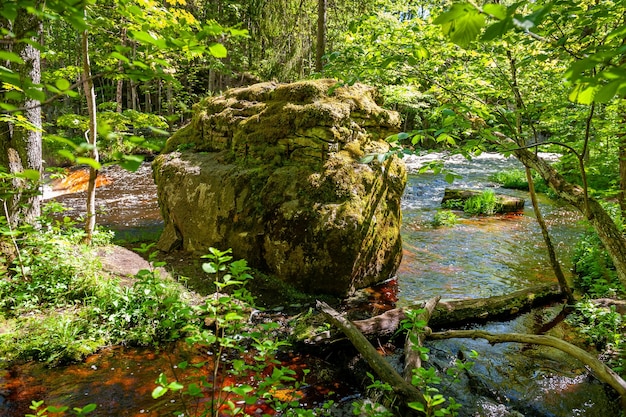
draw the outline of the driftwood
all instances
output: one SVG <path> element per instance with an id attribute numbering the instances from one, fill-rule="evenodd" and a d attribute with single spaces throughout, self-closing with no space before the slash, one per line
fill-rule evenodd
<path id="1" fill-rule="evenodd" d="M 344 333 L 359 352 L 382 381 L 389 383 L 393 388 L 395 394 L 405 403 L 412 402 L 417 402 L 426 403 L 422 393 L 409 382 L 405 381 L 401 375 L 378 353 L 374 347 L 357 328 L 354 327 L 351 322 L 327 304 L 317 300 L 317 308 L 326 315 L 332 324 L 338 328 Z"/>
<path id="2" fill-rule="evenodd" d="M 606 365 L 591 354 L 582 349 L 555 337 L 546 335 L 537 335 L 513 333 L 499 334 L 478 330 L 451 330 L 443 332 L 436 332 L 429 335 L 430 339 L 437 340 L 453 338 L 481 338 L 487 340 L 490 344 L 511 342 L 544 345 L 552 347 L 560 350 L 575 358 L 585 364 L 597 379 L 609 385 L 617 391 L 622 401 L 622 406 L 626 411 L 626 382 L 622 378 Z"/>
<path id="3" fill-rule="evenodd" d="M 435 309 L 429 322 L 433 326 L 444 326 L 471 321 L 492 319 L 503 315 L 512 316 L 527 309 L 561 297 L 561 291 L 558 284 L 545 284 L 517 291 L 510 294 L 480 299 L 465 299 L 440 301 Z M 362 333 L 366 335 L 392 335 L 397 329 L 401 321 L 405 319 L 405 310 L 424 308 L 425 302 L 413 306 L 390 310 L 380 315 L 367 319 L 353 322 L 354 326 Z"/>

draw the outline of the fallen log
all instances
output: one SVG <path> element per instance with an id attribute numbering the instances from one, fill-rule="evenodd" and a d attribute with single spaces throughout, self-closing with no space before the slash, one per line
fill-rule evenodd
<path id="1" fill-rule="evenodd" d="M 626 382 L 608 366 L 586 351 L 556 337 L 545 335 L 537 335 L 513 333 L 497 334 L 480 330 L 447 330 L 449 331 L 430 333 L 429 338 L 433 340 L 437 340 L 455 338 L 470 338 L 474 339 L 479 338 L 487 340 L 490 344 L 512 342 L 530 344 L 535 344 L 549 346 L 560 350 L 577 359 L 587 366 L 587 367 L 597 379 L 611 386 L 620 396 L 622 402 L 622 406 L 626 411 Z"/>
<path id="2" fill-rule="evenodd" d="M 343 332 L 367 362 L 381 380 L 389 384 L 392 388 L 394 392 L 404 403 L 415 402 L 419 402 L 426 404 L 423 394 L 416 388 L 408 382 L 392 367 L 390 363 L 378 353 L 374 347 L 349 320 L 344 317 L 326 303 L 317 300 L 317 309 L 326 315 L 331 323 Z"/>
<path id="3" fill-rule="evenodd" d="M 479 197 L 483 192 L 478 190 L 458 189 L 454 189 L 446 188 L 441 203 L 443 205 L 459 206 L 458 208 L 463 209 L 464 202 L 473 197 Z M 525 202 L 524 198 L 520 198 L 502 194 L 495 194 L 496 204 L 495 213 L 514 213 L 523 211 Z"/>
<path id="4" fill-rule="evenodd" d="M 481 321 L 506 316 L 511 317 L 532 307 L 543 304 L 551 300 L 562 298 L 562 293 L 557 283 L 552 284 L 545 284 L 513 292 L 509 294 L 480 299 L 459 299 L 440 301 L 435 309 L 429 322 L 432 327 L 438 327 L 473 321 Z M 404 311 L 424 308 L 425 303 L 420 303 L 412 306 L 390 310 L 380 315 L 368 319 L 353 321 L 354 326 L 362 333 L 368 335 L 390 336 L 396 331 L 401 321 L 407 317 Z"/>

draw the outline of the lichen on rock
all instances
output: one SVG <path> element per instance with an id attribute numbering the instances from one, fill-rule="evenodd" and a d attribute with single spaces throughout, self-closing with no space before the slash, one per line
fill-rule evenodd
<path id="1" fill-rule="evenodd" d="M 380 163 L 363 164 L 359 161 L 367 153 L 386 152 L 389 148 L 384 138 L 398 131 L 399 115 L 382 108 L 380 97 L 374 88 L 360 84 L 336 88 L 335 80 L 317 80 L 288 84 L 266 83 L 230 90 L 218 97 L 207 98 L 195 106 L 192 121 L 169 138 L 165 151 L 152 164 L 166 226 L 158 247 L 167 251 L 178 245 L 189 251 L 206 252 L 209 247 L 232 248 L 235 256 L 247 259 L 251 265 L 266 270 L 306 291 L 344 295 L 353 290 L 387 279 L 395 273 L 401 258 L 400 201 L 406 182 L 406 171 L 401 161 L 394 157 Z"/>

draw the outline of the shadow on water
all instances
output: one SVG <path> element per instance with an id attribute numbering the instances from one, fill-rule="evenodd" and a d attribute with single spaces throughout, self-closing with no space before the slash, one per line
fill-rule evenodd
<path id="1" fill-rule="evenodd" d="M 382 312 L 395 302 L 401 307 L 437 295 L 447 298 L 477 298 L 503 294 L 539 283 L 556 281 L 545 254 L 544 245 L 529 202 L 523 214 L 488 217 L 461 217 L 458 226 L 434 228 L 432 222 L 447 184 L 439 174 L 411 175 L 403 200 L 403 231 L 404 257 L 396 278 L 378 290 L 366 291 L 366 302 Z M 582 366 L 554 349 L 512 344 L 491 345 L 480 340 L 429 341 L 432 365 L 444 370 L 474 349 L 480 353 L 473 370 L 461 375 L 461 384 L 445 384 L 444 392 L 462 403 L 461 416 L 505 417 L 510 416 L 544 416 L 557 417 L 618 415 L 617 402 Z M 60 403 L 80 406 L 92 402 L 100 405 L 99 415 L 131 416 L 168 415 L 178 406 L 176 398 L 168 397 L 157 403 L 149 396 L 158 373 L 174 369 L 171 364 L 182 360 L 191 354 L 179 346 L 169 352 L 156 353 L 148 349 L 108 349 L 82 363 L 59 369 L 48 369 L 38 364 L 26 364 L 0 376 L 0 414 L 8 417 L 23 416 L 24 408 L 34 399 L 45 399 L 48 404 Z M 130 236 L 150 230 L 160 231 L 162 223 L 149 165 L 145 163 L 135 175 L 114 167 L 103 170 L 106 180 L 98 190 L 99 223 L 116 227 L 116 234 Z M 456 158 L 447 159 L 446 167 L 464 176 L 452 187 L 479 189 L 496 186 L 487 179 L 491 173 L 520 167 L 515 162 L 496 155 L 485 154 L 471 162 Z M 545 198 L 540 203 L 560 258 L 568 271 L 571 248 L 581 230 L 576 213 Z M 493 322 L 474 327 L 496 332 L 533 333 L 557 314 L 556 308 L 548 307 L 529 312 L 511 321 Z M 48 195 L 76 210 L 69 216 L 77 216 L 84 212 L 84 192 L 66 193 L 52 189 Z M 295 368 L 308 361 L 307 366 L 325 366 L 312 358 L 288 359 Z M 310 398 L 322 398 L 329 388 L 320 383 Z M 408 159 L 409 168 L 424 163 L 424 158 Z M 558 326 L 552 330 L 558 337 L 567 338 L 567 332 Z M 526 193 L 507 190 L 497 191 L 527 198 Z"/>

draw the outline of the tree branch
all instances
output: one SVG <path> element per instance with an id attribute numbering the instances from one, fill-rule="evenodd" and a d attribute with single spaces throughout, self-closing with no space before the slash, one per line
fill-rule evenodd
<path id="1" fill-rule="evenodd" d="M 582 349 L 562 340 L 552 336 L 523 334 L 517 333 L 497 334 L 480 330 L 448 330 L 450 331 L 432 333 L 429 337 L 433 340 L 438 340 L 454 338 L 481 338 L 486 340 L 492 344 L 510 342 L 535 344 L 553 347 L 562 351 L 582 362 L 593 374 L 597 379 L 609 385 L 617 391 L 622 401 L 622 406 L 626 411 L 626 382 L 610 368 L 591 354 Z"/>

